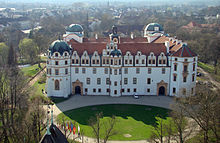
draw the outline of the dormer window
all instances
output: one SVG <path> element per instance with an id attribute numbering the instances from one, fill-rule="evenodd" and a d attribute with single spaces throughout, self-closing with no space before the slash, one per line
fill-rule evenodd
<path id="1" fill-rule="evenodd" d="M 58 57 L 58 53 L 55 53 L 55 57 Z"/>
<path id="2" fill-rule="evenodd" d="M 65 53 L 65 56 L 67 56 L 67 53 Z"/>
<path id="3" fill-rule="evenodd" d="M 60 63 L 57 61 L 55 61 L 55 65 L 58 65 Z"/>
<path id="4" fill-rule="evenodd" d="M 154 27 L 155 32 L 156 31 L 159 31 L 159 27 Z"/>

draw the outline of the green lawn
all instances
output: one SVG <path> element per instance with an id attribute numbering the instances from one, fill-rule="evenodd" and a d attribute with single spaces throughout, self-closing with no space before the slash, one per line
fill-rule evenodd
<path id="1" fill-rule="evenodd" d="M 106 105 L 92 106 L 84 107 L 68 111 L 65 112 L 58 115 L 58 122 L 61 123 L 63 118 L 65 118 L 65 121 L 70 121 L 74 123 L 74 121 L 78 124 L 79 124 L 81 128 L 84 132 L 85 136 L 94 137 L 93 132 L 92 134 L 92 129 L 88 124 L 88 119 L 89 119 L 99 112 L 103 112 L 103 117 L 101 120 L 102 124 L 104 122 L 113 115 L 117 116 L 116 117 L 117 122 L 114 130 L 119 131 L 117 135 L 111 137 L 110 140 L 140 140 L 149 139 L 150 136 L 153 129 L 153 125 L 155 125 L 156 121 L 156 117 L 160 117 L 164 119 L 164 120 L 168 120 L 168 114 L 169 110 L 163 108 L 148 106 L 138 105 L 119 104 L 115 105 Z M 130 137 L 125 137 L 125 134 L 129 134 L 132 136 Z M 101 132 L 101 136 L 103 137 L 103 129 Z"/>
<path id="2" fill-rule="evenodd" d="M 41 70 L 38 66 L 38 64 L 33 65 L 28 67 L 25 67 L 21 69 L 24 73 L 24 75 L 28 77 L 29 78 L 33 77 L 37 72 Z M 45 65 L 45 63 L 41 63 L 41 64 L 42 69 Z"/>

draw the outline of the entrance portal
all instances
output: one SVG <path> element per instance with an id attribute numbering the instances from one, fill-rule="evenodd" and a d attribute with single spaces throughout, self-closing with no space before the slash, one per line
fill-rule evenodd
<path id="1" fill-rule="evenodd" d="M 75 89 L 75 94 L 81 94 L 81 90 L 80 86 L 76 86 Z"/>
<path id="2" fill-rule="evenodd" d="M 165 93 L 165 87 L 163 86 L 162 85 L 159 89 L 159 95 L 163 95 L 164 97 Z"/>

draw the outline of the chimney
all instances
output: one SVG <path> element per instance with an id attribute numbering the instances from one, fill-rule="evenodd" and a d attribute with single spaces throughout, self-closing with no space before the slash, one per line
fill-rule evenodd
<path id="1" fill-rule="evenodd" d="M 95 34 L 95 38 L 97 41 L 98 37 L 98 34 Z"/>
<path id="2" fill-rule="evenodd" d="M 170 45 L 169 41 L 165 41 L 166 50 L 167 54 L 169 53 L 169 49 Z"/>

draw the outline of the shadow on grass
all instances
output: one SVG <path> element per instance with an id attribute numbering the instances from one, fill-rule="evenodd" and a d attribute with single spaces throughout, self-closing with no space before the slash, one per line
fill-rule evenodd
<path id="1" fill-rule="evenodd" d="M 73 120 L 77 121 L 79 123 L 84 125 L 88 125 L 88 121 L 91 117 L 95 117 L 95 114 L 98 113 L 102 112 L 103 113 L 103 117 L 111 117 L 114 115 L 118 117 L 121 117 L 125 119 L 128 119 L 128 117 L 131 117 L 137 121 L 141 121 L 146 124 L 149 125 L 155 125 L 156 121 L 155 117 L 159 117 L 164 119 L 169 116 L 168 115 L 170 111 L 170 110 L 158 107 L 149 106 L 141 105 L 121 104 L 110 104 L 106 105 L 101 105 L 89 106 L 71 110 L 64 112 L 64 115 L 68 117 Z"/>
<path id="2" fill-rule="evenodd" d="M 57 97 L 50 97 L 48 98 L 56 104 L 64 101 L 69 99 L 70 98 Z"/>

